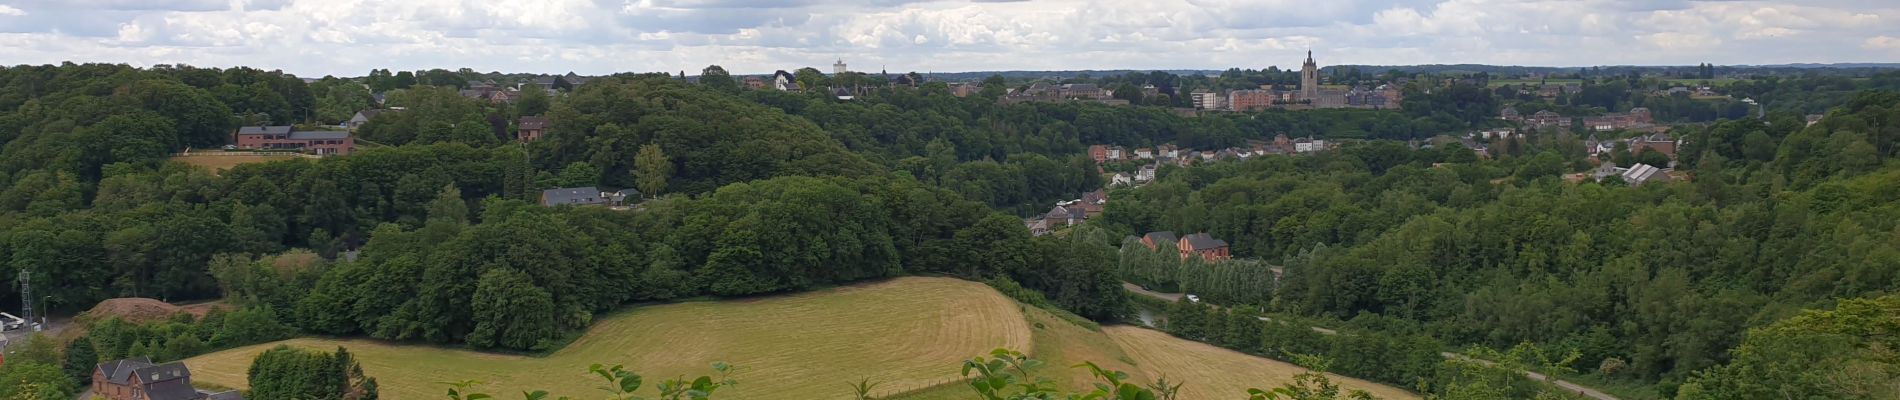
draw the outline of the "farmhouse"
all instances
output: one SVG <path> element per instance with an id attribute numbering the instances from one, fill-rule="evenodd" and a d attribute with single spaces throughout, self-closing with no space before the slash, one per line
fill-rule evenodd
<path id="1" fill-rule="evenodd" d="M 159 365 L 155 365 L 143 357 L 119 360 L 96 365 L 92 380 L 92 394 L 111 400 L 241 400 L 241 396 L 236 390 L 216 393 L 199 391 L 192 387 L 190 372 L 184 364 L 176 362 Z"/>
<path id="2" fill-rule="evenodd" d="M 517 127 L 517 137 L 520 142 L 531 142 L 537 140 L 543 136 L 549 124 L 549 120 L 541 116 L 522 116 Z"/>
<path id="3" fill-rule="evenodd" d="M 552 206 L 575 205 L 579 206 L 594 205 L 606 206 L 615 203 L 616 193 L 603 192 L 595 187 L 576 187 L 572 188 L 545 189 L 539 200 L 542 206 Z"/>
<path id="4" fill-rule="evenodd" d="M 1156 250 L 1161 243 L 1177 243 L 1179 239 L 1176 234 L 1170 231 L 1160 231 L 1158 232 L 1151 232 L 1144 235 L 1141 239 L 1142 244 L 1152 250 Z"/>
<path id="5" fill-rule="evenodd" d="M 354 140 L 350 132 L 336 131 L 296 131 L 290 126 L 246 126 L 238 129 L 234 134 L 234 142 L 238 148 L 252 150 L 283 150 L 298 151 L 321 155 L 347 155 L 354 150 Z"/>
<path id="6" fill-rule="evenodd" d="M 1230 259 L 1229 246 L 1225 241 L 1213 238 L 1209 233 L 1197 233 L 1181 238 L 1177 247 L 1183 259 L 1196 255 L 1205 261 L 1222 261 Z"/>

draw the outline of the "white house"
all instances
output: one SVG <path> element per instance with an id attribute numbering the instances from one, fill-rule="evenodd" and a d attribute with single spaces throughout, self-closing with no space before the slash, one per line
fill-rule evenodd
<path id="1" fill-rule="evenodd" d="M 1116 173 L 1111 178 L 1110 184 L 1113 186 L 1125 186 L 1133 183 L 1133 179 L 1126 174 L 1120 173 Z"/>

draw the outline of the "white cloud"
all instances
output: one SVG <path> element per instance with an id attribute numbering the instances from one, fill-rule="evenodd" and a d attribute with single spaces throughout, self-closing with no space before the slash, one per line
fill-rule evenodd
<path id="1" fill-rule="evenodd" d="M 1850 0 L 1564 0 L 1036 0 L 1003 2 L 959 0 L 413 0 L 398 2 L 370 0 L 14 0 L 0 6 L 0 43 L 25 43 L 0 56 L 0 64 L 80 62 L 181 63 L 208 66 L 248 65 L 308 75 L 359 75 L 372 68 L 444 68 L 536 72 L 694 71 L 713 63 L 743 74 L 824 65 L 840 57 L 864 70 L 887 66 L 891 71 L 1041 69 L 1295 67 L 1310 48 L 1323 64 L 1479 63 L 1566 66 L 1613 64 L 1658 64 L 1900 61 L 1900 52 L 1866 52 L 1900 47 L 1900 6 Z"/>

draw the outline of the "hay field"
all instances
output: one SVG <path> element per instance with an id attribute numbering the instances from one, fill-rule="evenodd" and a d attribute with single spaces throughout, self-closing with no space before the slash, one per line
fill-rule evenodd
<path id="1" fill-rule="evenodd" d="M 233 168 L 238 165 L 253 163 L 260 163 L 301 158 L 297 155 L 285 154 L 270 154 L 220 155 L 212 152 L 210 153 L 195 153 L 188 155 L 173 156 L 169 159 L 192 165 L 202 167 L 215 173 Z"/>
<path id="2" fill-rule="evenodd" d="M 849 394 L 845 384 L 866 377 L 895 386 L 920 386 L 955 378 L 960 361 L 998 347 L 1029 348 L 1032 334 L 1017 303 L 980 283 L 944 278 L 901 278 L 880 282 L 760 299 L 672 304 L 640 308 L 600 318 L 581 339 L 546 357 L 536 358 L 364 340 L 295 339 L 279 343 L 332 351 L 337 346 L 348 347 L 362 363 L 366 373 L 378 379 L 383 399 L 426 400 L 443 398 L 446 382 L 472 379 L 487 383 L 479 389 L 508 399 L 527 389 L 546 389 L 558 396 L 594 397 L 596 382 L 585 370 L 590 363 L 623 364 L 649 378 L 642 395 L 651 395 L 653 384 L 668 377 L 709 374 L 712 361 L 724 361 L 739 367 L 738 386 L 720 391 L 719 397 L 737 399 L 839 399 Z M 242 388 L 251 358 L 274 343 L 222 351 L 186 360 L 197 381 Z"/>
<path id="3" fill-rule="evenodd" d="M 1202 343 L 1179 339 L 1163 332 L 1131 326 L 1104 327 L 1104 333 L 1117 342 L 1148 375 L 1165 375 L 1172 381 L 1184 382 L 1180 397 L 1187 399 L 1243 398 L 1248 388 L 1267 388 L 1276 387 L 1293 381 L 1294 376 L 1307 370 L 1296 365 L 1246 354 Z M 1402 390 L 1359 379 L 1329 374 L 1332 380 L 1346 389 L 1364 390 L 1381 399 L 1417 399 L 1416 395 Z"/>

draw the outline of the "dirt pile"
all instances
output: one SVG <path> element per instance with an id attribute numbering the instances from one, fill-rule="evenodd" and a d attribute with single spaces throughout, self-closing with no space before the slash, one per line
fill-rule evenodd
<path id="1" fill-rule="evenodd" d="M 166 320 L 179 313 L 188 313 L 201 318 L 213 309 L 222 306 L 217 303 L 208 303 L 180 306 L 149 298 L 116 298 L 103 301 L 90 310 L 82 314 L 82 319 L 93 321 L 102 321 L 116 316 L 129 322 L 142 323 Z"/>

